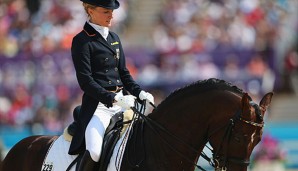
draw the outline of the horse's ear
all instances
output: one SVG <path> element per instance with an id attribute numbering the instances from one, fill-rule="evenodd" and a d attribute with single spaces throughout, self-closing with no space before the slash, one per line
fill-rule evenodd
<path id="1" fill-rule="evenodd" d="M 249 100 L 250 102 L 251 98 L 247 93 L 244 93 L 242 97 L 241 104 L 242 102 L 242 107 L 247 108 L 249 108 L 250 104 L 249 106 Z"/>
<path id="2" fill-rule="evenodd" d="M 242 104 L 242 109 L 245 110 L 249 109 L 250 105 L 249 103 L 251 99 L 251 97 L 247 94 L 249 93 L 244 93 L 244 96 L 243 94 L 241 102 Z"/>
<path id="3" fill-rule="evenodd" d="M 273 92 L 270 92 L 264 95 L 264 96 L 260 102 L 259 106 L 261 107 L 263 111 L 266 111 L 269 106 L 270 105 L 273 94 Z"/>

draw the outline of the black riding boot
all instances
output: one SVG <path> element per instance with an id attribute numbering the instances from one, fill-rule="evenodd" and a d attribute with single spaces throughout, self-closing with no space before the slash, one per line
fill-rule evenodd
<path id="1" fill-rule="evenodd" d="M 95 169 L 96 163 L 96 162 L 92 160 L 91 155 L 90 157 L 90 152 L 87 150 L 86 150 L 83 155 L 81 160 L 79 162 L 77 168 L 76 166 L 77 170 L 78 171 L 93 171 L 94 167 Z"/>

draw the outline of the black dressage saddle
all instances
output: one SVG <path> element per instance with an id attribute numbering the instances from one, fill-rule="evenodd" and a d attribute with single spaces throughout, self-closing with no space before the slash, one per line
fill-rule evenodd
<path id="1" fill-rule="evenodd" d="M 108 166 L 109 162 L 116 144 L 120 137 L 120 134 L 123 127 L 123 112 L 117 112 L 111 119 L 110 123 L 105 132 L 104 138 L 103 141 L 102 150 L 100 160 L 97 167 L 100 170 L 106 170 Z M 67 130 L 70 135 L 73 136 L 77 128 L 77 121 L 81 106 L 77 106 L 74 110 L 73 112 L 74 122 L 70 124 Z"/>

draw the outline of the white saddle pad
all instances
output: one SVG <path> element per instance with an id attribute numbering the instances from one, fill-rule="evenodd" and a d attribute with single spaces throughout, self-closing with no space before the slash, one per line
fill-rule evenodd
<path id="1" fill-rule="evenodd" d="M 61 170 L 65 171 L 70 164 L 77 156 L 78 155 L 68 155 L 68 151 L 70 144 L 71 143 L 67 141 L 62 137 L 64 136 L 59 136 L 59 138 L 55 141 L 53 143 L 51 147 L 50 147 L 47 155 L 42 166 L 42 167 L 41 171 L 59 171 L 57 170 L 63 171 Z M 70 170 L 75 170 L 75 166 L 74 168 Z"/>
<path id="2" fill-rule="evenodd" d="M 73 161 L 74 161 L 77 156 L 78 155 L 70 155 L 68 154 L 68 150 L 70 146 L 70 142 L 68 141 L 61 134 L 57 140 L 53 142 L 52 146 L 50 147 L 47 155 L 42 166 L 41 171 L 65 171 L 71 163 Z M 123 134 L 117 143 L 113 152 L 107 171 L 115 171 L 120 169 L 121 162 L 122 160 L 122 156 L 121 152 L 124 152 L 123 148 L 125 148 L 126 144 L 126 137 L 125 139 L 123 138 L 127 136 L 126 132 L 131 129 L 126 129 L 125 133 Z M 75 171 L 76 165 L 76 164 L 69 170 L 71 171 Z M 118 169 L 115 168 L 117 167 Z"/>

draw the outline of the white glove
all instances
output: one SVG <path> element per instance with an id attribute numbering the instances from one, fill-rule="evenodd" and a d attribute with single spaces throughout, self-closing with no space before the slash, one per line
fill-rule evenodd
<path id="1" fill-rule="evenodd" d="M 115 99 L 116 102 L 114 104 L 119 106 L 127 110 L 127 109 L 131 109 L 129 108 L 134 107 L 135 103 L 135 101 L 136 97 L 131 95 L 120 96 L 120 97 L 116 95 L 114 99 Z"/>
<path id="2" fill-rule="evenodd" d="M 147 101 L 152 103 L 153 105 L 154 103 L 154 99 L 153 95 L 147 92 L 143 91 L 141 91 L 139 95 L 139 98 L 142 100 L 147 100 Z"/>

